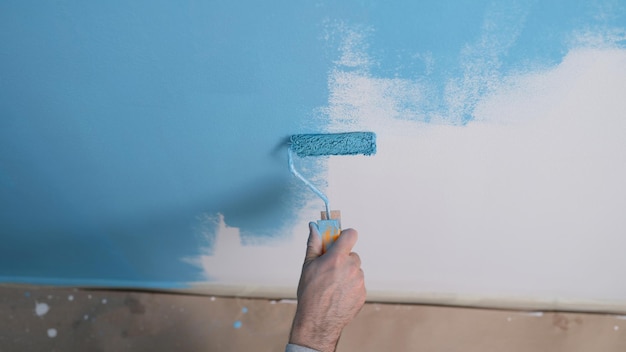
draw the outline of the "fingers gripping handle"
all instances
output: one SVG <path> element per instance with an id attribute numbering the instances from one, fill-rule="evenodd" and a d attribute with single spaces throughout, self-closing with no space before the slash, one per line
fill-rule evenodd
<path id="1" fill-rule="evenodd" d="M 324 210 L 321 214 L 321 220 L 318 220 L 317 223 L 322 241 L 322 253 L 324 253 L 331 248 L 334 243 L 338 238 L 341 232 L 341 226 L 340 211 L 331 211 L 331 219 L 327 219 L 327 214 Z"/>

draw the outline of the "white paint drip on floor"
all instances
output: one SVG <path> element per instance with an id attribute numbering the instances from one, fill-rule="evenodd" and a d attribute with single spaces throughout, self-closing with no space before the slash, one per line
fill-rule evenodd
<path id="1" fill-rule="evenodd" d="M 534 312 L 525 312 L 519 313 L 526 316 L 537 317 L 542 317 L 544 314 L 545 313 L 541 311 L 538 311 Z"/>
<path id="2" fill-rule="evenodd" d="M 35 311 L 36 315 L 40 317 L 45 316 L 43 315 L 47 314 L 50 309 L 50 306 L 48 305 L 49 304 L 36 302 Z"/>
<path id="3" fill-rule="evenodd" d="M 283 304 L 297 304 L 297 300 L 293 299 L 282 299 L 278 301 L 278 303 Z"/>
<path id="4" fill-rule="evenodd" d="M 47 331 L 47 333 L 48 337 L 53 338 L 55 338 L 57 335 L 57 329 L 53 328 L 49 328 Z"/>

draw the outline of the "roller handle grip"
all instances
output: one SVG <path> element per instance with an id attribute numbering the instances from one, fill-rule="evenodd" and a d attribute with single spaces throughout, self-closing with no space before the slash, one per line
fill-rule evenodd
<path id="1" fill-rule="evenodd" d="M 322 242 L 322 253 L 324 253 L 331 248 L 335 241 L 337 240 L 341 233 L 341 226 L 340 211 L 331 211 L 331 219 L 327 219 L 327 214 L 324 210 L 321 214 L 321 220 L 318 220 L 317 223 Z"/>

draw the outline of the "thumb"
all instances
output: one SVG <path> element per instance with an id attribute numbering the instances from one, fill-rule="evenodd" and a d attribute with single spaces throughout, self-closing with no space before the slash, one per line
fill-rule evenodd
<path id="1" fill-rule="evenodd" d="M 354 229 L 349 228 L 342 231 L 339 237 L 328 251 L 327 254 L 336 253 L 345 255 L 349 255 L 351 252 L 358 239 L 358 232 Z"/>
<path id="2" fill-rule="evenodd" d="M 317 224 L 314 222 L 309 222 L 309 229 L 310 231 L 307 243 L 307 248 L 305 258 L 305 265 L 318 257 L 322 255 L 322 243 Z"/>

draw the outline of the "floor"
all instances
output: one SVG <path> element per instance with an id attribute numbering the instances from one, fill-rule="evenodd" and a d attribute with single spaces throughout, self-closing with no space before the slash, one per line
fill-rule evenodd
<path id="1" fill-rule="evenodd" d="M 162 293 L 0 285 L 0 351 L 280 351 L 284 349 L 296 302 L 289 300 L 253 299 Z M 626 351 L 626 317 L 620 315 L 553 312 L 528 312 L 414 305 L 367 303 L 356 319 L 345 330 L 338 347 L 338 351 L 499 351 Z"/>

